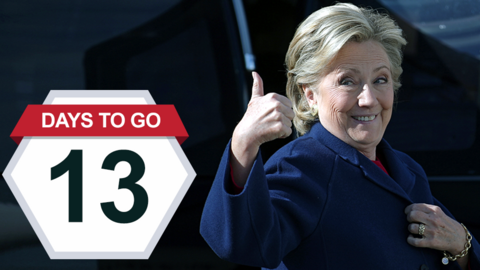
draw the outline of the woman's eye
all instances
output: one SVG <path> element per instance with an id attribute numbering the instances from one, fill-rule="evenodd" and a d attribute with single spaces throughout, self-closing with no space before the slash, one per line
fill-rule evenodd
<path id="1" fill-rule="evenodd" d="M 384 77 L 380 77 L 382 78 L 378 78 L 375 82 L 375 83 L 384 84 L 388 82 L 388 80 Z"/>
<path id="2" fill-rule="evenodd" d="M 341 80 L 340 84 L 343 85 L 344 85 L 348 86 L 353 85 L 353 81 L 350 79 L 344 79 L 342 80 Z"/>

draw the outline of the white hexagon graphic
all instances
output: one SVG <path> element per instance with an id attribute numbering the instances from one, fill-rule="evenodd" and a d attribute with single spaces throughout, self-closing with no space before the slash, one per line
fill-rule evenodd
<path id="1" fill-rule="evenodd" d="M 51 259 L 148 259 L 196 175 L 175 137 L 24 137 L 4 172 L 4 177 Z M 148 198 L 148 205 L 144 213 L 138 220 L 128 223 L 117 223 L 109 219 L 100 207 L 102 202 L 114 202 L 115 207 L 122 212 L 129 211 L 134 203 L 134 195 L 129 189 L 118 189 L 119 179 L 128 176 L 132 167 L 126 162 L 119 162 L 113 170 L 106 170 L 101 168 L 104 159 L 111 153 L 119 150 L 133 151 L 141 157 L 145 165 L 145 172 L 142 178 L 136 183 L 146 191 Z M 70 91 L 52 90 L 43 104 L 156 104 L 147 90 L 124 91 Z M 69 154 L 71 150 L 82 150 L 82 222 L 69 222 L 69 172 L 53 180 L 50 173 L 51 168 L 62 162 Z"/>

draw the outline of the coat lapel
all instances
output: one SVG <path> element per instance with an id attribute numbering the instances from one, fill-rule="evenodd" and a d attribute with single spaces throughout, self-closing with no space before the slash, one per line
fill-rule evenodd
<path id="1" fill-rule="evenodd" d="M 390 171 L 389 172 L 390 175 L 407 194 L 410 194 L 414 186 L 415 186 L 416 176 L 410 169 L 407 164 L 406 164 L 400 159 L 398 155 L 384 139 L 383 139 L 379 145 L 380 148 L 384 156 Z"/>
<path id="2" fill-rule="evenodd" d="M 405 199 L 410 202 L 412 202 L 408 195 L 412 189 L 415 183 L 415 176 L 398 156 L 388 143 L 384 140 L 377 146 L 384 156 L 386 161 L 390 176 L 386 174 L 379 167 L 353 147 L 347 144 L 333 135 L 328 131 L 318 122 L 312 126 L 311 131 L 304 136 L 310 136 L 318 140 L 327 147 L 338 154 L 341 158 L 355 166 L 360 168 L 366 178 L 383 188 Z"/>

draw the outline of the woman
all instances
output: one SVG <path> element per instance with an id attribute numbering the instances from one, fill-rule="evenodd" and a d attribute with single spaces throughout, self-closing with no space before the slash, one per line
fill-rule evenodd
<path id="1" fill-rule="evenodd" d="M 202 216 L 201 233 L 210 246 L 220 257 L 242 264 L 282 269 L 480 269 L 480 246 L 440 203 L 432 197 L 424 170 L 407 155 L 392 149 L 382 137 L 391 117 L 395 91 L 400 87 L 399 79 L 401 72 L 401 47 L 406 44 L 401 31 L 391 19 L 368 9 L 361 9 L 349 4 L 339 4 L 316 11 L 300 25 L 290 45 L 286 58 L 288 71 L 287 94 L 291 101 L 274 93 L 264 96 L 261 78 L 255 72 L 252 97 L 245 115 L 236 128 L 223 157 Z M 300 137 L 276 152 L 263 167 L 258 147 L 265 142 L 290 135 L 292 118 Z"/>

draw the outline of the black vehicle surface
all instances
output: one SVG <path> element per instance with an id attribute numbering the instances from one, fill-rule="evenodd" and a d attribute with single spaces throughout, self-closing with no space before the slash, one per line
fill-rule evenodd
<path id="1" fill-rule="evenodd" d="M 199 235 L 199 225 L 202 209 L 224 148 L 246 108 L 250 97 L 251 71 L 255 70 L 262 76 L 266 92 L 285 94 L 286 78 L 283 63 L 285 54 L 296 27 L 305 17 L 319 8 L 334 3 L 327 0 L 243 0 L 96 1 L 7 0 L 0 2 L 0 113 L 0 171 L 5 168 L 17 145 L 8 137 L 27 104 L 41 104 L 50 89 L 148 89 L 158 104 L 174 104 L 190 136 L 182 147 L 198 175 L 148 261 L 50 261 L 39 242 L 0 249 L 0 268 L 99 269 L 249 269 L 218 259 Z M 404 30 L 408 43 L 404 51 L 402 83 L 393 116 L 385 135 L 392 147 L 405 152 L 422 165 L 429 177 L 432 193 L 479 239 L 480 232 L 480 0 L 459 1 L 453 0 L 426 1 L 374 0 L 351 0 L 353 4 L 378 8 L 390 13 Z M 287 139 L 273 141 L 262 146 L 264 161 L 283 145 L 294 139 L 293 135 Z M 17 203 L 7 185 L 0 179 L 0 203 Z"/>

